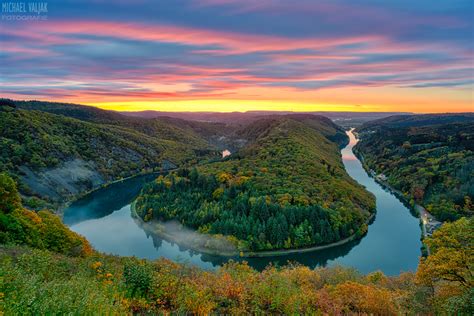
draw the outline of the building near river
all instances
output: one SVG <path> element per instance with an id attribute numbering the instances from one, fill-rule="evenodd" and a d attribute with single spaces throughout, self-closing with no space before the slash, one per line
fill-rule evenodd
<path id="1" fill-rule="evenodd" d="M 222 158 L 225 158 L 231 155 L 231 152 L 230 151 L 226 149 L 227 150 L 222 151 Z"/>

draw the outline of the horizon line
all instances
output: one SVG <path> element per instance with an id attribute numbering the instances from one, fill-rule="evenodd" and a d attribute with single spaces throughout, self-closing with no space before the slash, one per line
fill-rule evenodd
<path id="1" fill-rule="evenodd" d="M 219 113 L 224 114 L 239 113 L 241 114 L 258 112 L 267 113 L 294 113 L 299 114 L 322 113 L 388 113 L 412 115 L 421 114 L 451 114 L 474 113 L 474 111 L 444 111 L 440 112 L 426 111 L 389 111 L 365 109 L 355 110 L 347 110 L 343 109 L 339 110 L 294 110 L 278 109 L 274 110 L 268 109 L 258 109 L 258 108 L 240 111 L 238 110 L 188 110 L 148 109 L 117 109 L 111 108 L 111 103 L 104 103 L 64 101 L 59 101 L 35 99 L 23 99 L 1 98 L 0 99 L 8 99 L 17 102 L 43 102 L 84 106 L 91 107 L 107 111 L 111 111 L 121 113 L 134 113 L 145 112 L 168 113 Z M 137 103 L 138 104 L 144 101 L 139 101 L 135 102 L 131 101 L 126 101 L 122 102 L 112 102 L 116 105 L 125 104 Z M 244 100 L 232 100 L 232 102 L 239 101 L 245 102 Z"/>

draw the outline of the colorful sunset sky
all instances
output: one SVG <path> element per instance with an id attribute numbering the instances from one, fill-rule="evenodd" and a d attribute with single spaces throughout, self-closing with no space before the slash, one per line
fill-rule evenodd
<path id="1" fill-rule="evenodd" d="M 0 97 L 81 103 L 114 110 L 207 111 L 287 110 L 298 111 L 380 111 L 447 112 L 474 111 L 474 1 L 470 0 L 377 0 L 318 1 L 302 0 L 127 0 L 80 0 L 48 0 L 47 20 L 19 21 L 6 18 L 3 11 L 0 23 Z"/>

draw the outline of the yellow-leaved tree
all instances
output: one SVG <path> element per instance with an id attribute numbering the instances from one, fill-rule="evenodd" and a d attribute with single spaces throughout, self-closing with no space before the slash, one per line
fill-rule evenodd
<path id="1" fill-rule="evenodd" d="M 474 282 L 473 278 L 474 264 L 474 222 L 473 218 L 462 218 L 452 223 L 446 223 L 429 238 L 426 241 L 431 253 L 427 258 L 422 258 L 417 272 L 416 279 L 418 283 L 432 287 L 433 293 L 433 305 L 438 313 L 459 314 L 470 313 L 473 311 L 474 293 Z"/>

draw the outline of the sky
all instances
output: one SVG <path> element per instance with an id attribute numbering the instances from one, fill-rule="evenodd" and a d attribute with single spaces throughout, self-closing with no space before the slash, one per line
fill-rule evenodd
<path id="1" fill-rule="evenodd" d="M 167 111 L 221 111 L 275 110 L 294 111 L 363 111 L 458 112 L 474 111 L 474 1 L 470 0 L 334 0 L 330 1 L 302 0 L 114 0 L 54 0 L 30 6 L 31 2 L 2 1 L 2 17 L 0 23 L 0 96 L 16 99 L 32 99 L 78 103 L 122 111 L 152 110 Z M 25 4 L 22 12 L 15 12 L 21 3 Z M 39 13 L 30 10 L 35 8 L 47 10 Z"/>

